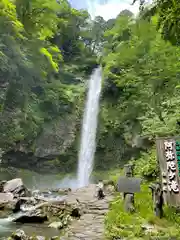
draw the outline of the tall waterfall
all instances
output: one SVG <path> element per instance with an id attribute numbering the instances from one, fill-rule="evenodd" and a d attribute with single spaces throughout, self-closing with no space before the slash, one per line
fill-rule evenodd
<path id="1" fill-rule="evenodd" d="M 89 179 L 93 169 L 94 156 L 96 147 L 96 134 L 98 118 L 99 106 L 99 101 L 101 90 L 102 71 L 100 67 L 96 69 L 95 69 L 92 74 L 89 80 L 88 87 L 88 93 L 84 112 L 82 128 L 80 147 L 78 163 L 78 184 L 80 188 L 89 184 Z"/>

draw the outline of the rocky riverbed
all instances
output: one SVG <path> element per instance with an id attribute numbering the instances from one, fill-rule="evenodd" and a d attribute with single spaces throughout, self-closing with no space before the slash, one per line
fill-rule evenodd
<path id="1" fill-rule="evenodd" d="M 26 224 L 30 224 L 36 228 L 36 226 L 45 226 L 50 230 L 54 229 L 54 235 L 49 236 L 48 237 L 45 230 L 43 237 L 50 238 L 61 235 L 61 239 L 103 239 L 104 227 L 103 229 L 104 216 L 108 210 L 109 201 L 112 200 L 114 190 L 112 186 L 106 188 L 106 195 L 104 199 L 100 200 L 99 201 L 95 195 L 96 191 L 96 185 L 92 184 L 87 187 L 77 189 L 72 191 L 70 188 L 66 189 L 48 189 L 45 191 L 41 192 L 37 190 L 33 191 L 24 186 L 22 179 L 18 178 L 8 181 L 2 181 L 0 184 L 0 225 L 2 225 L 5 220 L 12 224 L 16 224 L 17 228 L 21 228 L 21 230 L 16 230 L 14 234 L 10 237 L 13 239 L 28 239 L 32 236 L 22 230 L 25 223 Z"/>

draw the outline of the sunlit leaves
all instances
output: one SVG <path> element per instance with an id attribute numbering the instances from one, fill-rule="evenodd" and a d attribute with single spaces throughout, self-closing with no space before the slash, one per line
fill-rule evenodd
<path id="1" fill-rule="evenodd" d="M 17 141 L 22 141 L 32 142 L 42 129 L 44 123 L 53 119 L 70 113 L 77 114 L 74 110 L 80 111 L 80 105 L 76 106 L 76 104 L 82 101 L 84 89 L 80 84 L 84 81 L 84 75 L 90 74 L 92 70 L 96 65 L 96 55 L 92 53 L 91 44 L 87 45 L 85 40 L 87 35 L 94 41 L 95 35 L 91 37 L 89 31 L 89 23 L 93 22 L 90 17 L 87 11 L 72 8 L 67 0 L 31 0 L 2 0 L 0 3 L 0 113 L 0 131 L 4 137 L 0 144 L 10 145 Z M 94 46 L 98 45 L 101 40 L 99 39 Z M 12 122 L 12 114 L 15 118 Z"/>
<path id="2" fill-rule="evenodd" d="M 52 37 L 53 35 L 57 29 L 58 21 L 57 14 L 59 10 L 60 12 L 61 6 L 57 1 L 53 0 L 54 1 L 44 0 L 34 0 L 30 1 L 26 0 L 16 0 L 16 8 L 17 10 L 18 18 L 22 23 L 27 33 L 37 37 L 42 40 L 46 39 L 48 37 Z"/>
<path id="3" fill-rule="evenodd" d="M 62 56 L 60 50 L 55 46 L 50 46 L 49 49 L 45 48 L 44 47 L 40 49 L 40 53 L 46 57 L 49 63 L 52 67 L 52 69 L 56 72 L 58 72 L 59 68 L 59 64 L 58 66 L 59 61 L 62 61 Z M 54 60 L 56 59 L 57 61 Z"/>

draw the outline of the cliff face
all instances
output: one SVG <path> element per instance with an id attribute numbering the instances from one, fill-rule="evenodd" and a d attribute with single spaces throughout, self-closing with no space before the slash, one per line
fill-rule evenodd
<path id="1" fill-rule="evenodd" d="M 61 117 L 50 123 L 45 125 L 41 133 L 36 140 L 34 146 L 34 150 L 35 148 L 34 154 L 36 157 L 43 158 L 53 158 L 65 153 L 67 149 L 71 147 L 75 140 L 76 134 L 76 127 L 77 123 L 76 118 L 73 114 L 62 117 Z"/>
<path id="2" fill-rule="evenodd" d="M 25 112 L 18 108 L 4 109 L 0 114 L 0 130 L 1 134 L 0 141 L 0 149 L 2 149 L 4 153 L 2 157 L 4 166 L 11 166 L 21 168 L 31 169 L 39 172 L 48 171 L 55 171 L 62 172 L 66 171 L 71 172 L 76 168 L 77 156 L 79 147 L 78 142 L 82 111 L 84 106 L 84 91 L 85 89 L 82 84 L 77 84 L 76 82 L 74 93 L 69 93 L 75 95 L 78 88 L 79 94 L 76 99 L 72 99 L 73 103 L 67 103 L 67 106 L 58 100 L 55 105 L 45 105 L 45 110 L 42 106 L 42 102 L 30 98 L 29 107 L 30 112 Z M 65 105 L 64 109 L 54 110 L 53 107 L 61 107 Z"/>
<path id="3" fill-rule="evenodd" d="M 28 144 L 23 141 L 17 143 L 6 151 L 3 157 L 3 163 L 7 166 L 11 166 L 30 169 L 40 172 L 47 171 L 59 171 L 63 172 L 67 170 L 69 171 L 73 171 L 76 164 L 78 144 L 77 142 L 78 134 L 78 123 L 77 119 L 75 115 L 71 114 L 56 119 L 51 122 L 44 124 L 43 128 L 41 132 L 32 144 Z"/>
<path id="4" fill-rule="evenodd" d="M 60 3 L 55 0 L 47 0 L 45 5 L 43 0 L 35 1 L 28 6 L 7 0 L 2 0 L 0 11 L 1 18 L 0 23 L 0 104 L 0 149 L 4 151 L 3 160 L 4 164 L 9 164 L 20 167 L 36 168 L 41 171 L 40 166 L 46 165 L 63 170 L 69 168 L 73 169 L 73 167 L 76 163 L 77 153 L 77 140 L 79 128 L 78 122 L 81 118 L 79 113 L 82 111 L 81 104 L 85 90 L 84 83 L 91 73 L 93 68 L 97 66 L 97 56 L 92 50 L 95 36 L 90 33 L 91 27 L 95 21 L 91 20 L 87 11 L 80 11 L 72 8 L 67 0 Z"/>

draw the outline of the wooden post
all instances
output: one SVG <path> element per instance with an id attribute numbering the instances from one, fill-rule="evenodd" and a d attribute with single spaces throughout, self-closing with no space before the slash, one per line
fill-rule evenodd
<path id="1" fill-rule="evenodd" d="M 158 218 L 162 218 L 164 214 L 163 211 L 164 200 L 163 199 L 163 192 L 161 186 L 161 184 L 159 183 L 155 183 L 157 184 L 152 184 L 148 187 L 151 189 L 152 193 L 153 207 L 155 216 L 160 217 Z"/>
<path id="2" fill-rule="evenodd" d="M 125 207 L 125 211 L 130 212 L 134 212 L 135 208 L 134 203 L 134 193 L 125 192 L 123 195 L 124 195 L 124 201 Z M 133 177 L 134 173 L 133 175 L 133 165 L 131 164 L 126 164 L 124 167 L 124 171 L 125 175 L 127 178 L 132 177 Z"/>

